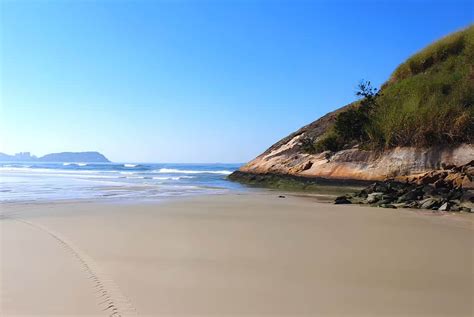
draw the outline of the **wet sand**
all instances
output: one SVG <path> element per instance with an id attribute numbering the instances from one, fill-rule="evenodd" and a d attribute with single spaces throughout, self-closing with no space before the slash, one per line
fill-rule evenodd
<path id="1" fill-rule="evenodd" d="M 192 316 L 472 316 L 474 311 L 474 217 L 470 215 L 433 214 L 356 206 L 339 206 L 321 203 L 302 197 L 279 198 L 277 193 L 253 193 L 195 197 L 160 203 L 60 203 L 2 206 L 0 223 L 1 237 L 0 316 L 98 315 Z"/>

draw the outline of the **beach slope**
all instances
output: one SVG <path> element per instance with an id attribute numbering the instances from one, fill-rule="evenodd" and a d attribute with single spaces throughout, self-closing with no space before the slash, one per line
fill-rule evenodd
<path id="1" fill-rule="evenodd" d="M 299 316 L 473 316 L 474 275 L 473 268 L 473 220 L 469 215 L 427 214 L 407 210 L 397 211 L 357 206 L 350 207 L 319 203 L 309 198 L 294 197 L 278 198 L 278 193 L 262 193 L 204 196 L 160 203 L 66 203 L 1 206 L 1 299 L 0 312 L 1 316 L 66 314 L 172 316 Z"/>

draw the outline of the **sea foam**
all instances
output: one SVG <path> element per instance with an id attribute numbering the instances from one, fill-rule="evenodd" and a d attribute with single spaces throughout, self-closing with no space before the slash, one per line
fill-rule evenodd
<path id="1" fill-rule="evenodd" d="M 75 166 L 73 165 L 78 166 L 86 166 L 89 164 L 85 163 L 75 163 L 67 162 L 62 164 L 64 165 L 62 166 L 72 166 L 70 165 Z"/>
<path id="2" fill-rule="evenodd" d="M 158 172 L 156 173 L 175 174 L 217 174 L 228 175 L 232 173 L 231 171 L 225 170 L 219 170 L 215 171 L 209 170 L 186 170 L 174 169 L 162 168 L 155 172 Z"/>

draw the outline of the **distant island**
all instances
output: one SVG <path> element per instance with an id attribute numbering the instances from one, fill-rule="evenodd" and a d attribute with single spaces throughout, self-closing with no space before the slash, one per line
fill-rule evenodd
<path id="1" fill-rule="evenodd" d="M 86 162 L 103 163 L 110 162 L 104 155 L 98 152 L 92 151 L 86 152 L 67 152 L 53 153 L 49 154 L 39 157 L 33 155 L 29 152 L 23 152 L 11 155 L 0 153 L 0 161 L 3 162 L 69 162 Z"/>

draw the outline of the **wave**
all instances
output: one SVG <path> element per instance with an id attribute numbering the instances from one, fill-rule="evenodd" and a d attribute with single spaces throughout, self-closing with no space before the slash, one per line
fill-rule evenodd
<path id="1" fill-rule="evenodd" d="M 97 173 L 96 171 L 88 170 L 79 170 L 63 169 L 41 168 L 19 167 L 8 167 L 2 166 L 4 167 L 0 167 L 0 172 L 5 172 L 18 173 L 35 175 L 40 174 L 53 174 L 60 173 L 73 175 L 86 174 L 93 174 Z"/>
<path id="2" fill-rule="evenodd" d="M 73 165 L 78 166 L 86 166 L 89 164 L 85 163 L 73 163 L 67 162 L 62 164 L 64 165 L 62 166 L 68 166 L 72 165 L 75 166 Z"/>
<path id="3" fill-rule="evenodd" d="M 113 175 L 109 175 L 97 174 L 92 171 L 81 171 L 73 170 L 75 171 L 62 170 L 40 169 L 18 168 L 0 168 L 0 172 L 11 173 L 15 175 L 30 176 L 43 177 L 41 176 L 48 177 L 64 177 L 81 179 L 98 178 L 118 178 Z"/>
<path id="4" fill-rule="evenodd" d="M 30 168 L 33 166 L 31 165 L 14 164 L 5 164 L 0 166 L 0 170 L 2 168 Z"/>
<path id="5" fill-rule="evenodd" d="M 156 171 L 157 173 L 170 174 L 216 174 L 229 175 L 233 172 L 232 171 L 224 170 L 218 170 L 214 171 L 210 170 L 185 170 L 175 169 L 161 168 L 160 170 Z"/>
<path id="6" fill-rule="evenodd" d="M 178 176 L 174 177 L 153 177 L 153 179 L 160 180 L 173 180 L 188 179 L 195 178 L 192 176 Z"/>
<path id="7" fill-rule="evenodd" d="M 123 164 L 123 166 L 129 168 L 133 168 L 139 166 L 138 164 Z"/>
<path id="8" fill-rule="evenodd" d="M 189 176 L 182 176 L 168 177 L 150 176 L 136 176 L 130 175 L 132 176 L 120 176 L 117 178 L 134 179 L 145 179 L 164 180 L 174 180 L 176 181 L 182 179 L 190 179 L 195 177 Z"/>

